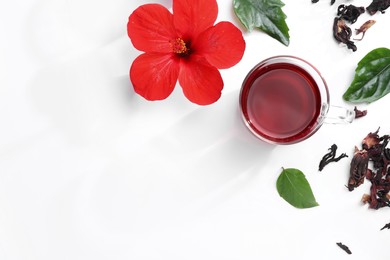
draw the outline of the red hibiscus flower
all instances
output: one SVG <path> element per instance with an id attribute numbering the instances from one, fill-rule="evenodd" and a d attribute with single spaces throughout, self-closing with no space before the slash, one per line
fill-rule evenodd
<path id="1" fill-rule="evenodd" d="M 173 15 L 164 6 L 157 4 L 146 4 L 139 7 L 130 15 L 127 27 L 128 34 L 135 48 L 143 52 L 134 60 L 130 69 L 130 78 L 136 92 L 148 100 L 161 100 L 167 98 L 172 92 L 178 80 L 184 94 L 191 102 L 201 105 L 207 105 L 215 102 L 220 98 L 223 87 L 223 81 L 218 69 L 223 69 L 231 67 L 240 61 L 245 49 L 245 42 L 239 29 L 229 22 L 220 22 L 214 25 L 218 14 L 218 6 L 216 0 L 173 0 Z"/>

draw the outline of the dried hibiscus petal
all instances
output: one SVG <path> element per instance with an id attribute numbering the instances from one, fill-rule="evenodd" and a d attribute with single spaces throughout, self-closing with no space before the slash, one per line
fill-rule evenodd
<path id="1" fill-rule="evenodd" d="M 367 115 L 367 110 L 358 110 L 356 106 L 354 107 L 355 117 L 356 118 L 358 118 L 363 117 Z"/>
<path id="2" fill-rule="evenodd" d="M 376 23 L 376 21 L 374 20 L 369 20 L 365 22 L 359 29 L 355 29 L 356 33 L 357 36 L 358 34 L 362 33 L 362 37 L 359 39 L 353 39 L 356 40 L 361 40 L 363 39 L 366 32 L 370 27 Z"/>
<path id="3" fill-rule="evenodd" d="M 380 230 L 383 230 L 387 228 L 388 229 L 390 229 L 390 223 L 387 223 L 387 224 L 383 226 Z"/>
<path id="4" fill-rule="evenodd" d="M 364 204 L 369 203 L 371 196 L 370 194 L 363 194 L 362 199 L 361 200 Z"/>
<path id="5" fill-rule="evenodd" d="M 349 49 L 353 49 L 351 50 L 356 52 L 357 48 L 353 41 L 350 40 L 352 34 L 352 30 L 346 25 L 345 21 L 341 18 L 336 17 L 334 20 L 333 29 L 333 34 L 335 39 L 339 42 L 346 44 Z"/>
<path id="6" fill-rule="evenodd" d="M 349 247 L 340 242 L 335 243 L 348 254 L 352 254 L 351 250 L 348 248 Z"/>
<path id="7" fill-rule="evenodd" d="M 319 171 L 322 171 L 325 166 L 331 162 L 336 162 L 344 158 L 349 157 L 344 153 L 343 153 L 337 157 L 336 156 L 337 145 L 335 144 L 334 144 L 328 149 L 329 151 L 328 153 L 324 155 L 319 164 Z"/>
<path id="8" fill-rule="evenodd" d="M 320 1 L 318 0 L 311 0 L 312 3 L 316 3 Z M 331 0 L 330 4 L 333 5 L 334 4 L 336 0 Z"/>

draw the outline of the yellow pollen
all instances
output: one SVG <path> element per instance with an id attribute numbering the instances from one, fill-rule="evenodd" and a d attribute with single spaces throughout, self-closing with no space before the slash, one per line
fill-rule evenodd
<path id="1" fill-rule="evenodd" d="M 179 54 L 183 54 L 187 53 L 189 49 L 187 48 L 186 44 L 182 38 L 178 38 L 172 41 L 171 40 L 171 44 L 173 52 Z"/>

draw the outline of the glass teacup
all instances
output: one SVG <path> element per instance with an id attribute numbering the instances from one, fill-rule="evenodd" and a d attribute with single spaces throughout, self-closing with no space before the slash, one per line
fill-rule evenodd
<path id="1" fill-rule="evenodd" d="M 302 141 L 310 137 L 321 127 L 325 120 L 333 123 L 344 122 L 352 122 L 355 116 L 354 111 L 339 107 L 330 106 L 330 100 L 328 88 L 326 82 L 317 69 L 306 61 L 300 58 L 292 56 L 276 56 L 267 59 L 256 65 L 248 74 L 244 80 L 241 89 L 239 102 L 243 120 L 250 131 L 258 138 L 269 143 L 278 144 L 290 144 Z M 330 115 L 330 108 L 333 115 Z"/>

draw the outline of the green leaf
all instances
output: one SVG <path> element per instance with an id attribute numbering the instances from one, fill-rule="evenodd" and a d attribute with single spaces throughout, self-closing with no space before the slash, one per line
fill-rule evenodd
<path id="1" fill-rule="evenodd" d="M 279 0 L 233 0 L 234 10 L 236 15 L 244 26 L 251 32 L 255 27 L 261 30 L 282 43 L 287 46 L 289 45 L 289 29 L 287 25 L 285 20 L 287 16 L 283 13 L 282 8 L 285 4 Z"/>
<path id="2" fill-rule="evenodd" d="M 310 186 L 304 174 L 300 170 L 292 168 L 283 169 L 283 170 L 277 180 L 276 184 L 279 195 L 288 202 L 288 203 L 297 208 L 309 208 L 314 207 L 319 205 L 316 201 Z"/>
<path id="3" fill-rule="evenodd" d="M 381 98 L 390 92 L 390 50 L 386 48 L 377 48 L 368 53 L 358 64 L 353 81 L 343 96 L 344 100 L 354 103 L 360 103 L 365 102 L 370 103 Z"/>

